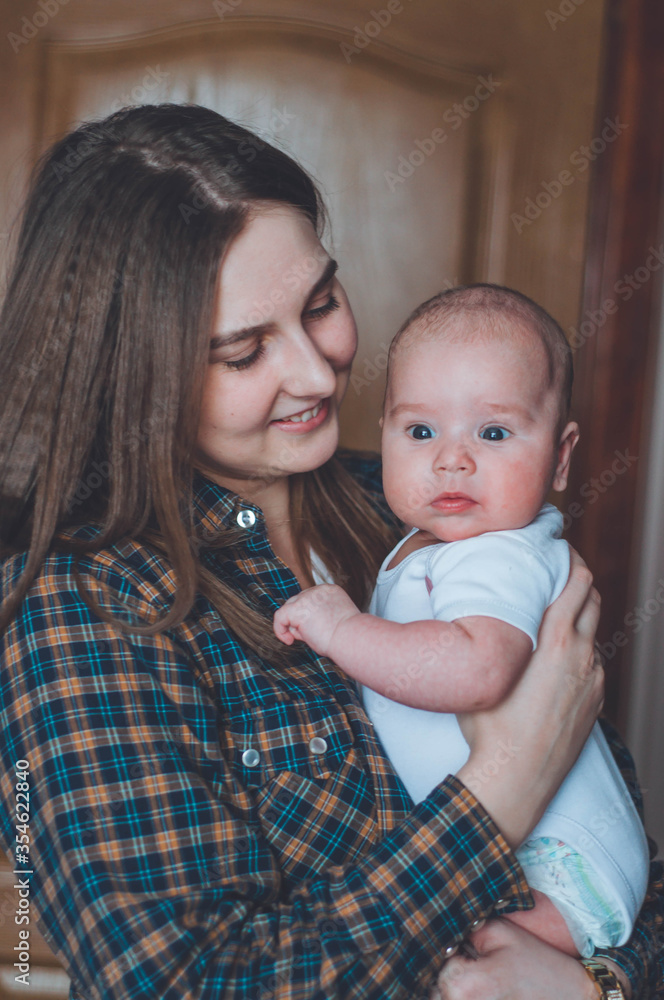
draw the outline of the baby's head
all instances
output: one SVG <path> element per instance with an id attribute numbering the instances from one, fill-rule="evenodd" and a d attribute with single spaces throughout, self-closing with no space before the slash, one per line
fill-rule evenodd
<path id="1" fill-rule="evenodd" d="M 578 424 L 568 421 L 573 374 L 571 351 L 561 327 L 540 307 L 521 293 L 495 285 L 479 284 L 444 291 L 417 308 L 399 330 L 391 346 L 382 427 L 382 442 L 385 494 L 392 509 L 405 522 L 448 542 L 478 535 L 482 532 L 523 527 L 533 520 L 551 488 L 560 491 L 566 488 L 570 457 L 579 437 Z"/>

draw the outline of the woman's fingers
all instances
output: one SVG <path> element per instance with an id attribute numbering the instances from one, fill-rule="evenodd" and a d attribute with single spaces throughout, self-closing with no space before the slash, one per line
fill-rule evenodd
<path id="1" fill-rule="evenodd" d="M 457 956 L 445 963 L 438 980 L 438 996 L 443 1000 L 532 1000 L 536 997 L 540 1000 L 581 1000 L 590 995 L 592 985 L 580 963 L 508 921 L 491 920 L 483 930 L 472 936 L 472 941 L 480 955 L 477 962 Z"/>
<path id="2" fill-rule="evenodd" d="M 560 595 L 547 610 L 542 622 L 541 630 L 562 628 L 563 632 L 567 627 L 570 619 L 576 622 L 586 608 L 589 596 L 591 592 L 593 579 L 589 569 L 578 554 L 570 546 L 570 571 L 567 583 Z"/>
<path id="3" fill-rule="evenodd" d="M 576 620 L 576 628 L 579 633 L 590 642 L 594 642 L 594 638 L 599 623 L 601 606 L 601 597 L 594 585 L 589 591 L 585 602 Z"/>
<path id="4" fill-rule="evenodd" d="M 601 600 L 599 593 L 592 584 L 592 576 L 586 565 L 576 551 L 570 547 L 570 572 L 567 584 L 557 599 L 546 611 L 542 620 L 538 641 L 539 645 L 553 649 L 562 646 L 569 647 L 568 663 L 573 671 L 571 679 L 580 684 L 601 663 L 596 654 L 594 643 L 595 634 L 599 623 Z"/>
<path id="5" fill-rule="evenodd" d="M 576 620 L 577 631 L 583 636 L 593 641 L 599 622 L 601 603 L 601 596 L 595 587 L 590 586 Z M 586 578 L 585 574 L 589 572 L 585 563 L 579 554 L 570 545 L 570 575 L 574 574 L 574 586 L 579 597 L 583 592 Z M 592 584 L 592 574 L 589 580 Z"/>

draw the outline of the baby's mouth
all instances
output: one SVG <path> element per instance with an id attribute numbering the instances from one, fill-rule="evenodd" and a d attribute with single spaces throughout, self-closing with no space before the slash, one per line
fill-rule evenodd
<path id="1" fill-rule="evenodd" d="M 431 503 L 432 506 L 442 511 L 459 512 L 469 509 L 477 503 L 466 494 L 458 493 L 444 492 L 434 499 Z"/>

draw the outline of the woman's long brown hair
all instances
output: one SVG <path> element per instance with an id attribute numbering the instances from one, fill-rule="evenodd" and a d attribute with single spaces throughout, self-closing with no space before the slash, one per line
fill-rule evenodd
<path id="1" fill-rule="evenodd" d="M 0 632 L 9 624 L 53 547 L 81 554 L 107 548 L 126 536 L 149 545 L 166 556 L 177 582 L 170 610 L 160 621 L 130 626 L 98 608 L 80 578 L 82 592 L 99 617 L 121 628 L 153 635 L 184 620 L 198 592 L 206 594 L 229 627 L 255 651 L 281 659 L 285 649 L 273 636 L 270 620 L 242 594 L 204 567 L 193 523 L 193 463 L 201 394 L 208 353 L 218 275 L 226 248 L 243 227 L 250 208 L 260 201 L 283 202 L 305 213 L 319 234 L 325 222 L 320 195 L 309 177 L 289 156 L 212 111 L 198 106 L 159 105 L 122 110 L 99 122 L 85 124 L 56 144 L 39 165 L 26 207 L 0 325 L 0 557 L 27 552 L 23 573 L 0 607 Z M 333 459 L 322 468 L 293 478 L 291 514 L 303 563 L 310 573 L 309 548 L 313 548 L 360 606 L 365 602 L 378 566 L 394 538 L 355 480 Z M 235 531 L 205 541 L 215 547 L 235 544 Z M 85 524 L 96 529 L 74 539 L 67 530 Z"/>

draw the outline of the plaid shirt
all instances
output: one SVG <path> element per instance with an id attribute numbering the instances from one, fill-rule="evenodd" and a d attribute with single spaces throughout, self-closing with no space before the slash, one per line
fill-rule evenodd
<path id="1" fill-rule="evenodd" d="M 287 669 L 276 668 L 244 647 L 201 595 L 184 623 L 154 637 L 123 633 L 96 618 L 78 594 L 70 554 L 50 554 L 0 645 L 0 738 L 3 766 L 0 782 L 0 837 L 15 869 L 24 871 L 39 928 L 73 980 L 72 995 L 106 1000 L 210 998 L 383 1000 L 426 996 L 444 956 L 483 917 L 529 906 L 531 899 L 520 868 L 494 824 L 463 784 L 451 776 L 415 808 L 382 751 L 351 682 L 331 663 L 303 647 Z M 196 517 L 201 527 L 244 525 L 243 539 L 229 551 L 202 550 L 207 565 L 272 612 L 299 589 L 297 581 L 269 548 L 261 510 L 201 477 L 196 482 Z M 162 558 L 144 546 L 128 540 L 80 559 L 81 576 L 102 606 L 117 615 L 151 620 L 164 613 L 174 593 L 173 575 Z M 651 897 L 629 947 L 608 952 L 628 971 L 638 997 L 652 996 L 663 971 L 657 938 L 664 920 L 662 868 L 654 866 Z M 16 844 L 16 761 L 29 762 L 29 854 Z M 379 462 L 346 454 L 346 465 L 381 506 Z M 15 556 L 0 568 L 0 597 L 19 577 L 25 556 Z M 633 786 L 632 763 L 618 743 L 618 761 Z"/>

